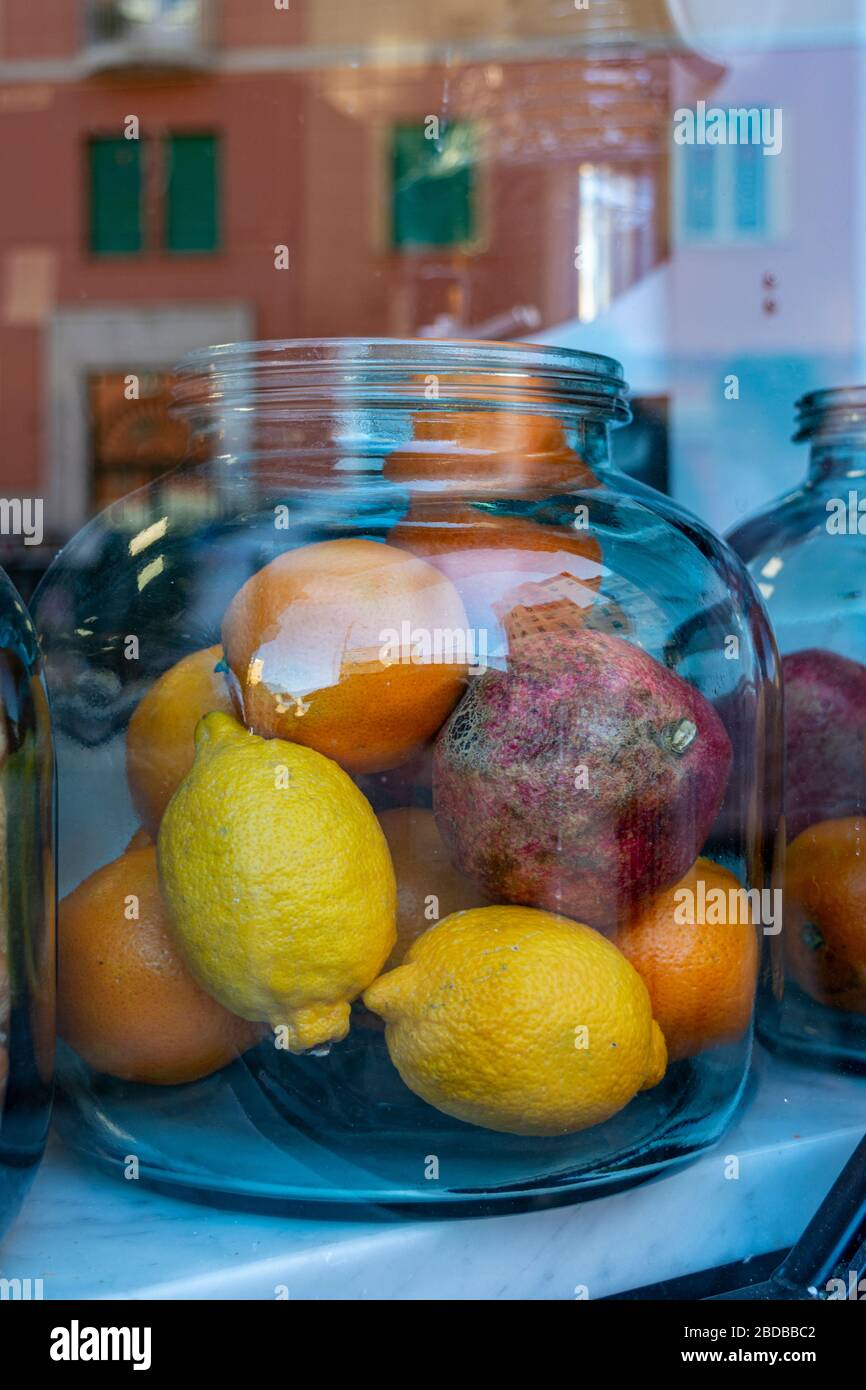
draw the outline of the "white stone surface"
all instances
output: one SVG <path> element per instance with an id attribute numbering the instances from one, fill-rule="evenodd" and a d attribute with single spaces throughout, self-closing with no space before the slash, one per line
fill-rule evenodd
<path id="1" fill-rule="evenodd" d="M 595 1298 L 786 1246 L 796 1239 L 859 1138 L 866 1121 L 866 1080 L 797 1067 L 756 1050 L 752 1086 L 739 1116 L 721 1143 L 698 1161 L 628 1192 L 582 1204 L 484 1219 L 355 1222 L 293 1219 L 219 1211 L 167 1198 L 98 1173 L 57 1144 L 52 1147 L 23 1212 L 0 1252 L 0 1274 L 9 1278 L 43 1278 L 45 1298 L 273 1299 L 287 1294 L 290 1299 L 571 1300 L 580 1284 Z M 725 1177 L 731 1154 L 739 1159 L 739 1178 Z"/>

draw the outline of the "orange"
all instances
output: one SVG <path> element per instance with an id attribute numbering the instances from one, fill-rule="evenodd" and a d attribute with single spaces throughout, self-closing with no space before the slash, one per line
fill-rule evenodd
<path id="1" fill-rule="evenodd" d="M 365 539 L 340 539 L 308 545 L 281 555 L 249 579 L 230 604 L 223 622 L 223 639 L 229 664 L 238 682 L 243 721 L 259 735 L 301 743 L 337 761 L 349 772 L 387 771 L 414 756 L 437 731 L 466 687 L 467 616 L 455 588 L 435 567 L 401 549 Z"/>
<path id="2" fill-rule="evenodd" d="M 389 542 L 404 545 L 425 557 L 446 555 L 461 551 L 515 550 L 521 552 L 562 552 L 587 556 L 598 563 L 601 548 L 588 531 L 541 524 L 531 517 L 490 511 L 485 504 L 455 499 L 413 498 L 409 511 L 390 532 Z M 480 568 L 482 563 L 474 553 L 466 561 Z M 527 560 L 525 567 L 531 569 Z"/>
<path id="3" fill-rule="evenodd" d="M 472 378 L 440 375 L 439 383 L 465 402 L 483 401 L 482 405 L 456 409 L 450 401 L 413 415 L 413 439 L 388 456 L 384 469 L 385 477 L 414 491 L 443 490 L 455 495 L 539 495 L 572 486 L 595 486 L 598 481 L 581 458 L 568 445 L 563 421 L 552 414 L 513 408 L 514 391 L 533 391 L 535 403 L 552 401 L 540 379 L 527 376 L 517 382 L 490 375 Z M 512 405 L 502 398 L 503 390 L 512 393 Z M 497 398 L 501 404 L 496 409 L 489 403 Z"/>
<path id="4" fill-rule="evenodd" d="M 389 532 L 389 543 L 401 546 L 436 563 L 456 582 L 462 577 L 488 571 L 516 571 L 519 578 L 536 579 L 570 570 L 569 557 L 582 557 L 587 563 L 574 567 L 574 572 L 586 582 L 599 583 L 601 550 L 597 540 L 587 530 L 569 530 L 562 527 L 542 525 L 528 517 L 492 513 L 462 502 L 434 504 L 429 500 L 414 503 L 408 514 Z"/>
<path id="5" fill-rule="evenodd" d="M 579 457 L 566 444 L 562 425 L 552 418 L 500 411 L 454 411 L 443 410 L 414 416 L 414 439 L 388 456 L 383 471 L 388 479 L 425 491 L 432 482 L 453 492 L 521 494 L 558 490 L 568 485 L 588 485 L 593 476 Z"/>
<path id="6" fill-rule="evenodd" d="M 159 888 L 155 847 L 128 851 L 90 876 L 61 902 L 59 914 L 59 961 L 58 1026 L 61 1036 L 93 1069 L 126 1080 L 154 1084 L 175 1084 L 199 1079 L 221 1068 L 256 1042 L 260 1028 L 229 1013 L 196 983 L 181 960 L 169 930 Z"/>
<path id="7" fill-rule="evenodd" d="M 452 865 L 431 810 L 402 807 L 382 812 L 378 817 L 390 851 L 397 882 L 397 941 L 383 970 L 393 969 L 400 964 L 415 939 L 439 921 L 459 910 L 484 906 L 490 901 L 470 880 Z"/>
<path id="8" fill-rule="evenodd" d="M 699 858 L 679 883 L 655 896 L 616 936 L 616 945 L 640 974 L 650 994 L 654 1015 L 664 1035 L 671 1060 L 679 1060 L 741 1037 L 750 1025 L 755 993 L 759 952 L 757 934 L 744 900 L 732 910 L 730 893 L 742 889 L 734 874 L 709 859 Z M 695 925 L 680 920 L 686 902 L 694 902 Z M 721 890 L 727 905 L 718 915 L 713 905 L 713 890 Z M 702 910 L 701 881 L 706 908 Z M 693 898 L 678 897 L 685 890 Z M 722 922 L 714 922 L 716 915 L 724 916 Z"/>
<path id="9" fill-rule="evenodd" d="M 787 968 L 794 981 L 815 1000 L 841 1010 L 866 1014 L 866 819 L 853 817 L 819 822 L 800 833 L 788 847 L 786 857 L 784 943 Z"/>
<path id="10" fill-rule="evenodd" d="M 153 843 L 149 832 L 143 827 L 139 827 L 137 831 L 134 833 L 126 847 L 126 851 L 142 848 Z"/>
<path id="11" fill-rule="evenodd" d="M 203 714 L 216 710 L 231 713 L 233 708 L 225 674 L 214 669 L 222 657 L 221 647 L 214 646 L 190 654 L 174 665 L 159 678 L 136 707 L 129 724 L 126 745 L 127 772 L 133 803 L 146 829 L 155 836 L 162 815 L 175 790 L 191 768 L 194 756 L 194 729 Z"/>
<path id="12" fill-rule="evenodd" d="M 575 589 L 580 589 L 581 604 L 572 607 L 582 624 L 590 609 L 601 579 L 601 548 L 590 532 L 543 525 L 524 517 L 495 515 L 459 502 L 415 501 L 406 516 L 389 532 L 389 542 L 427 559 L 452 581 L 460 595 L 474 630 L 486 632 L 487 648 L 515 608 L 521 604 L 526 585 L 537 585 L 558 577 L 571 578 Z"/>

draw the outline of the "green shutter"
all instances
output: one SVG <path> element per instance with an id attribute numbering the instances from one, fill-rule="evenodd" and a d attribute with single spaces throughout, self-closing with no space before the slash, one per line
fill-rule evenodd
<path id="1" fill-rule="evenodd" d="M 439 140 L 427 138 L 424 122 L 397 125 L 393 132 L 392 155 L 392 238 L 394 246 L 403 249 L 458 246 L 471 242 L 475 236 L 475 152 L 472 125 L 458 122 L 440 126 Z"/>
<path id="2" fill-rule="evenodd" d="M 141 251 L 143 242 L 142 230 L 141 141 L 115 137 L 96 138 L 89 141 L 90 199 L 90 250 L 100 255 L 133 254 Z"/>
<path id="3" fill-rule="evenodd" d="M 165 245 L 171 252 L 214 252 L 219 246 L 218 189 L 218 145 L 215 135 L 185 134 L 169 136 L 165 145 L 166 179 Z"/>

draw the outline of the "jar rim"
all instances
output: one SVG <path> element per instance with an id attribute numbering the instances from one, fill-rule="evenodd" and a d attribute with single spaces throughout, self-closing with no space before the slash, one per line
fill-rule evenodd
<path id="1" fill-rule="evenodd" d="M 594 414 L 614 424 L 626 424 L 631 417 L 622 365 L 612 357 L 546 344 L 484 340 L 371 338 L 350 337 L 325 339 L 274 339 L 213 345 L 185 354 L 174 368 L 174 409 L 182 414 L 207 409 L 225 411 L 244 409 L 267 402 L 290 410 L 363 403 L 431 410 L 444 408 L 501 407 L 551 414 Z M 436 379 L 435 394 L 430 391 L 431 377 Z"/>
<path id="2" fill-rule="evenodd" d="M 861 434 L 866 428 L 866 385 L 824 388 L 807 393 L 798 399 L 795 405 L 797 416 L 793 441 L 798 442 L 831 435 L 836 437 Z"/>

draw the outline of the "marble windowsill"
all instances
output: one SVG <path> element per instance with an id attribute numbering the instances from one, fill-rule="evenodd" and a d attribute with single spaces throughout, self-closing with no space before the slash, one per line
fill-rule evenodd
<path id="1" fill-rule="evenodd" d="M 272 1299 L 281 1285 L 293 1299 L 572 1299 L 581 1284 L 596 1298 L 789 1245 L 795 1240 L 861 1135 L 866 1119 L 866 1079 L 844 1077 L 779 1061 L 758 1048 L 750 1091 L 732 1128 L 716 1148 L 696 1162 L 635 1189 L 587 1203 L 524 1214 L 464 1220 L 415 1220 L 394 1224 L 292 1219 L 218 1211 L 162 1196 L 99 1173 L 54 1141 L 23 1211 L 0 1252 L 0 1274 L 8 1278 L 42 1278 L 45 1298 Z M 726 1177 L 728 1155 L 739 1158 L 739 1178 Z"/>

